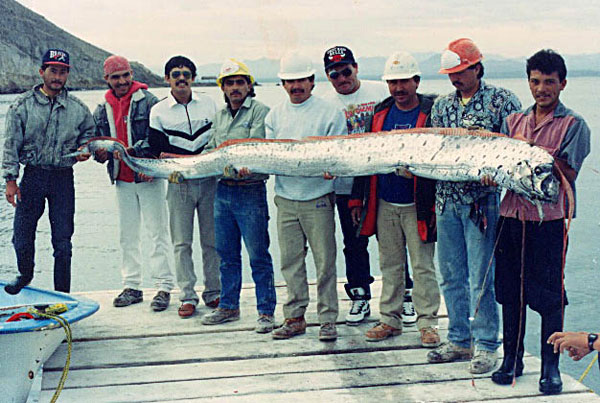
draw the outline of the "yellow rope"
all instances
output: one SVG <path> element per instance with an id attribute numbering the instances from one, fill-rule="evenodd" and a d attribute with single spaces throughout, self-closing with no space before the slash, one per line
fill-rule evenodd
<path id="1" fill-rule="evenodd" d="M 34 315 L 54 320 L 64 329 L 68 346 L 66 362 L 60 379 L 58 383 L 57 388 L 50 402 L 55 403 L 57 400 L 63 388 L 66 381 L 69 369 L 72 349 L 72 334 L 70 326 L 67 320 L 60 316 L 59 313 L 65 312 L 67 309 L 66 305 L 62 304 L 57 304 L 47 308 L 44 312 L 32 308 L 28 309 L 28 312 Z"/>
<path id="2" fill-rule="evenodd" d="M 581 377 L 579 378 L 578 382 L 582 383 L 582 382 L 584 379 L 588 374 L 592 367 L 598 359 L 598 355 L 596 355 L 592 360 L 586 369 L 583 373 Z"/>

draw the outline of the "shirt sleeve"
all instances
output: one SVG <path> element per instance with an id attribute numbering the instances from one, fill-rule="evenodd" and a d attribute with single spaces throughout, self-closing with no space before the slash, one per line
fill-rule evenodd
<path id="1" fill-rule="evenodd" d="M 267 113 L 264 123 L 265 127 L 265 138 L 270 139 L 275 139 L 276 135 L 274 129 L 273 114 L 274 116 L 273 110 L 272 110 Z"/>
<path id="2" fill-rule="evenodd" d="M 580 171 L 582 164 L 584 160 L 590 152 L 590 143 L 591 133 L 589 128 L 585 121 L 577 117 L 569 127 L 564 137 L 559 150 L 558 157 L 567 161 L 567 162 L 576 172 Z"/>
<path id="3" fill-rule="evenodd" d="M 19 173 L 19 152 L 23 144 L 24 132 L 23 134 L 24 124 L 19 112 L 18 104 L 12 104 L 9 109 L 6 116 L 6 123 L 5 138 L 3 150 L 2 166 L 3 176 L 6 181 L 18 179 Z"/>
<path id="4" fill-rule="evenodd" d="M 441 116 L 440 111 L 439 113 L 441 102 L 441 98 L 437 98 L 434 102 L 430 115 L 431 117 L 431 123 L 432 127 L 443 127 L 442 125 Z"/>

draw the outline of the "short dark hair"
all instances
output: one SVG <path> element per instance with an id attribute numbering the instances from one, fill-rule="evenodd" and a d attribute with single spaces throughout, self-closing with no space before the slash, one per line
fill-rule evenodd
<path id="1" fill-rule="evenodd" d="M 69 67 L 62 65 L 56 65 L 46 64 L 42 64 L 40 68 L 41 68 L 42 71 L 45 71 L 47 68 L 52 66 L 66 68 L 67 72 L 70 72 L 70 67 Z"/>
<path id="2" fill-rule="evenodd" d="M 482 63 L 480 62 L 477 63 L 468 67 L 468 69 L 474 69 L 478 66 L 480 66 L 480 70 L 477 76 L 478 79 L 481 79 L 484 75 L 484 67 Z"/>
<path id="3" fill-rule="evenodd" d="M 551 49 L 543 49 L 536 53 L 527 60 L 526 69 L 528 80 L 530 76 L 531 71 L 536 70 L 548 75 L 552 74 L 553 72 L 557 72 L 560 81 L 562 82 L 566 78 L 567 72 L 566 66 L 563 57 Z"/>
<path id="4" fill-rule="evenodd" d="M 195 79 L 196 75 L 196 67 L 194 63 L 189 59 L 183 56 L 174 56 L 166 63 L 165 68 L 165 76 L 169 76 L 172 69 L 177 68 L 181 68 L 186 67 L 190 69 L 192 75 L 192 79 Z"/>

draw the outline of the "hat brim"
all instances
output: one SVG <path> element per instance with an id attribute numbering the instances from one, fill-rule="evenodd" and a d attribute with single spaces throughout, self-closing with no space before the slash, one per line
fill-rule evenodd
<path id="1" fill-rule="evenodd" d="M 357 63 L 354 61 L 337 61 L 339 62 L 335 62 L 331 63 L 324 67 L 326 73 L 330 68 L 337 66 L 342 65 L 352 65 Z"/>
<path id="2" fill-rule="evenodd" d="M 56 65 L 66 67 L 70 67 L 70 65 L 65 63 L 57 62 L 45 62 L 47 63 L 43 63 L 43 65 Z"/>
<path id="3" fill-rule="evenodd" d="M 294 80 L 308 78 L 314 75 L 315 74 L 315 70 L 313 69 L 308 72 L 298 73 L 278 73 L 277 76 L 282 80 Z"/>
<path id="4" fill-rule="evenodd" d="M 410 74 L 390 74 L 384 75 L 382 76 L 382 80 L 386 81 L 391 80 L 397 80 L 410 79 L 416 76 L 421 76 L 421 72 L 420 71 Z"/>

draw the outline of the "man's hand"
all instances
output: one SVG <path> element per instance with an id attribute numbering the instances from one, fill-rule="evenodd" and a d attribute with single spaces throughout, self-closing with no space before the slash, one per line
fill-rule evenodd
<path id="1" fill-rule="evenodd" d="M 95 160 L 100 163 L 105 163 L 108 158 L 108 153 L 106 149 L 102 148 L 95 150 L 94 156 Z"/>
<path id="2" fill-rule="evenodd" d="M 237 173 L 240 178 L 243 178 L 252 175 L 252 172 L 247 167 L 243 167 L 239 169 Z"/>
<path id="3" fill-rule="evenodd" d="M 117 160 L 122 160 L 122 156 L 120 151 L 116 150 L 113 153 L 113 158 Z M 127 148 L 126 151 L 128 155 L 133 156 L 135 155 L 134 149 L 130 147 L 131 148 Z"/>
<path id="4" fill-rule="evenodd" d="M 324 172 L 323 175 L 323 179 L 328 180 L 332 180 L 336 178 L 336 176 L 332 176 L 329 172 Z"/>
<path id="5" fill-rule="evenodd" d="M 551 335 L 547 341 L 549 344 L 553 344 L 555 353 L 563 353 L 566 349 L 569 355 L 574 361 L 578 361 L 591 352 L 588 347 L 588 332 L 556 332 Z"/>
<path id="6" fill-rule="evenodd" d="M 412 179 L 413 178 L 413 174 L 405 168 L 401 167 L 397 167 L 399 168 L 396 168 L 395 173 L 396 175 L 401 176 L 408 179 Z"/>
<path id="7" fill-rule="evenodd" d="M 495 187 L 499 185 L 494 181 L 490 175 L 485 175 L 483 176 L 482 176 L 480 181 L 482 185 L 487 186 L 493 186 Z"/>
<path id="8" fill-rule="evenodd" d="M 142 173 L 137 172 L 139 173 L 137 173 L 140 179 L 146 182 L 151 182 L 153 181 L 153 177 Z"/>
<path id="9" fill-rule="evenodd" d="M 358 226 L 359 225 L 362 213 L 362 207 L 355 206 L 357 207 L 353 207 L 350 212 L 351 214 L 351 216 L 354 226 Z"/>
<path id="10" fill-rule="evenodd" d="M 10 180 L 6 182 L 6 188 L 5 193 L 7 201 L 14 207 L 16 207 L 18 199 L 19 203 L 21 200 L 21 195 L 20 190 L 15 180 Z M 15 199 L 15 195 L 17 199 L 16 201 Z"/>

